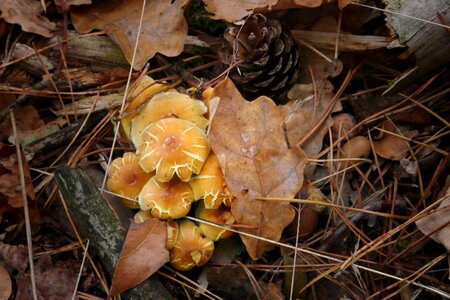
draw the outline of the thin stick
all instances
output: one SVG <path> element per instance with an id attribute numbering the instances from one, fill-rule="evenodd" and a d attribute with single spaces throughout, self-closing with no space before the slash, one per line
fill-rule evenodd
<path id="1" fill-rule="evenodd" d="M 76 283 L 72 297 L 72 300 L 76 300 L 75 299 L 77 292 L 83 269 L 87 255 L 88 247 L 89 249 L 89 244 L 90 240 L 88 239 L 86 243 L 85 249 L 82 261 Z"/>
<path id="2" fill-rule="evenodd" d="M 141 34 L 141 30 L 143 21 L 145 8 L 146 4 L 146 0 L 144 0 L 142 4 L 140 19 L 136 37 L 136 41 L 134 46 L 131 64 L 124 93 L 120 110 L 119 115 L 122 115 L 125 107 L 127 96 L 128 98 L 129 91 L 133 70 L 133 68 L 136 56 L 139 39 Z M 119 118 L 114 134 L 114 138 L 112 144 L 111 149 L 108 160 L 107 166 L 108 168 L 111 163 L 114 151 L 114 149 L 117 139 L 121 124 L 121 120 Z M 105 171 L 105 175 L 103 179 L 101 190 L 103 192 L 105 189 L 107 178 L 107 174 Z"/>
<path id="3" fill-rule="evenodd" d="M 33 254 L 31 233 L 31 229 L 29 215 L 26 187 L 25 178 L 23 168 L 22 153 L 21 155 L 20 146 L 18 141 L 16 123 L 14 112 L 10 108 L 10 114 L 13 132 L 15 142 L 17 159 L 19 167 L 20 172 L 19 172 L 21 188 L 22 195 L 24 208 L 25 221 L 26 233 L 28 252 L 30 271 L 31 283 L 32 287 L 33 299 L 38 300 L 34 270 Z"/>

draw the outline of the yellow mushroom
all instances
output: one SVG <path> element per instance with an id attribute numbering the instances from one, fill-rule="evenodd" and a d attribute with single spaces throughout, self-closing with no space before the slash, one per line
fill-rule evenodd
<path id="1" fill-rule="evenodd" d="M 131 152 L 127 152 L 120 158 L 116 158 L 111 164 L 108 169 L 108 175 L 107 186 L 109 191 L 130 198 L 136 198 L 139 194 L 142 188 L 153 175 L 146 172 L 140 167 L 140 157 Z M 122 198 L 119 200 L 125 205 L 132 208 L 139 208 L 139 204 L 137 202 Z"/>
<path id="2" fill-rule="evenodd" d="M 214 209 L 219 207 L 226 199 L 230 197 L 230 193 L 229 193 L 225 183 L 221 167 L 217 158 L 212 152 L 208 157 L 199 174 L 191 179 L 189 183 L 190 184 L 194 194 L 195 200 L 204 199 L 204 204 L 207 209 Z"/>
<path id="3" fill-rule="evenodd" d="M 141 156 L 140 165 L 147 172 L 151 172 L 156 169 L 156 178 L 162 182 L 167 182 L 172 179 L 175 173 L 183 182 L 188 182 L 193 174 L 199 173 L 210 151 L 210 147 L 205 133 L 193 123 L 184 120 L 173 118 L 168 118 L 157 121 L 151 124 L 141 133 L 144 141 L 141 146 L 137 148 L 137 154 Z"/>
<path id="4" fill-rule="evenodd" d="M 148 181 L 144 186 L 139 196 L 139 201 L 140 209 L 145 211 L 150 210 L 152 216 L 161 219 L 176 219 L 187 215 L 191 207 L 191 203 L 193 202 L 193 195 L 189 184 L 181 181 L 177 178 L 165 183 L 159 182 L 155 176 Z"/>
<path id="5" fill-rule="evenodd" d="M 182 271 L 190 270 L 196 266 L 203 266 L 209 260 L 213 253 L 214 249 L 214 244 L 212 240 L 208 238 L 202 237 L 200 229 L 192 222 L 187 220 L 179 223 L 179 234 L 174 246 L 170 251 L 171 259 L 170 264 L 176 269 Z"/>
<path id="6" fill-rule="evenodd" d="M 208 124 L 208 120 L 203 116 L 207 111 L 207 107 L 202 101 L 194 99 L 184 94 L 174 91 L 160 93 L 152 97 L 150 101 L 146 104 L 137 117 L 132 122 L 131 133 L 131 137 L 134 144 L 137 148 L 143 142 L 141 134 L 146 127 L 152 123 L 165 118 L 179 118 L 191 122 L 203 130 L 205 130 Z"/>
<path id="7" fill-rule="evenodd" d="M 196 217 L 199 219 L 222 225 L 231 225 L 235 223 L 235 220 L 231 213 L 230 208 L 222 206 L 216 209 L 206 209 L 202 202 L 200 203 L 196 210 Z M 224 228 L 214 226 L 199 222 L 199 227 L 202 233 L 205 237 L 209 238 L 214 241 L 220 240 L 220 238 L 224 239 L 229 237 L 234 233 Z"/>

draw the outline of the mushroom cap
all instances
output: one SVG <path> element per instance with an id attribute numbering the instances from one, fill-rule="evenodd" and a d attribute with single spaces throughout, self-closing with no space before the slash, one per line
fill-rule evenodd
<path id="1" fill-rule="evenodd" d="M 147 101 L 154 95 L 161 92 L 166 89 L 167 89 L 167 85 L 158 83 L 149 76 L 146 75 L 141 78 L 135 81 L 128 97 L 131 101 L 128 104 L 125 109 L 125 115 L 121 120 L 121 124 L 127 137 L 131 140 L 131 124 L 132 120 L 138 116 L 138 110 L 141 105 Z"/>
<path id="2" fill-rule="evenodd" d="M 205 133 L 193 123 L 184 120 L 173 118 L 166 118 L 155 122 L 149 125 L 142 133 L 144 142 L 137 150 L 137 154 L 141 156 L 140 165 L 147 172 L 151 172 L 156 169 L 156 178 L 162 182 L 166 182 L 170 181 L 175 173 L 183 181 L 188 182 L 193 174 L 198 174 L 204 163 L 210 151 L 210 147 Z"/>
<path id="3" fill-rule="evenodd" d="M 226 186 L 221 168 L 218 160 L 216 156 L 212 153 L 210 153 L 203 166 L 199 174 L 191 179 L 189 183 L 191 187 L 194 194 L 195 200 L 204 199 L 204 204 L 207 209 L 215 209 L 219 207 L 228 195 L 226 194 L 225 187 Z"/>
<path id="4" fill-rule="evenodd" d="M 136 198 L 140 193 L 142 188 L 153 175 L 146 172 L 140 167 L 140 157 L 131 152 L 127 152 L 120 158 L 116 158 L 111 164 L 108 169 L 108 175 L 107 186 L 109 191 L 130 198 Z M 119 199 L 125 205 L 132 208 L 139 208 L 139 203 L 125 199 Z"/>
<path id="5" fill-rule="evenodd" d="M 205 130 L 208 124 L 208 120 L 203 116 L 207 111 L 207 107 L 202 101 L 192 98 L 187 95 L 174 91 L 160 93 L 152 97 L 150 101 L 146 104 L 139 114 L 132 122 L 131 131 L 131 135 L 133 143 L 137 147 L 143 142 L 141 134 L 146 127 L 152 123 L 165 118 L 179 118 L 191 122 L 203 130 Z"/>
<path id="6" fill-rule="evenodd" d="M 187 215 L 191 207 L 191 203 L 193 200 L 193 195 L 189 184 L 183 182 L 176 178 L 175 178 L 169 182 L 163 183 L 157 180 L 156 176 L 153 176 L 144 186 L 139 196 L 139 201 L 140 209 L 146 211 L 151 210 L 151 216 L 161 219 L 176 219 Z"/>
<path id="7" fill-rule="evenodd" d="M 142 223 L 143 223 L 151 218 L 152 218 L 150 211 L 146 211 L 140 210 L 135 213 L 134 218 L 135 223 L 139 224 Z"/>
<path id="8" fill-rule="evenodd" d="M 206 209 L 202 202 L 197 206 L 196 214 L 197 218 L 217 224 L 230 225 L 234 224 L 235 220 L 231 213 L 230 208 L 222 206 L 216 209 Z M 203 223 L 199 222 L 199 227 L 203 235 L 211 240 L 216 241 L 221 238 L 225 239 L 231 236 L 233 232 L 223 228 L 213 226 Z"/>
<path id="9" fill-rule="evenodd" d="M 174 247 L 170 250 L 171 258 L 170 264 L 176 269 L 182 271 L 186 271 L 191 269 L 196 266 L 202 266 L 209 260 L 213 253 L 214 249 L 214 242 L 208 238 L 202 237 L 200 229 L 192 222 L 187 220 L 180 223 L 179 228 L 179 235 Z"/>
<path id="10" fill-rule="evenodd" d="M 166 225 L 167 227 L 167 239 L 165 247 L 167 250 L 171 250 L 175 245 L 176 242 L 178 238 L 179 231 L 179 227 L 178 223 L 172 220 L 168 220 Z"/>

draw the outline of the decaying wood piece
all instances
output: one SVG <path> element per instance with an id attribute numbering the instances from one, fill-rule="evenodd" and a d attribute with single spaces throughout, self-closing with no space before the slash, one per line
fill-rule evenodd
<path id="1" fill-rule="evenodd" d="M 71 63 L 79 62 L 77 63 L 90 65 L 94 71 L 100 70 L 100 71 L 114 67 L 123 67 L 128 68 L 129 66 L 122 51 L 108 36 L 92 35 L 82 35 L 70 30 L 68 33 L 67 51 L 65 54 L 65 59 Z M 60 57 L 60 49 L 56 46 L 51 56 L 58 60 Z M 49 44 L 57 43 L 58 39 L 54 38 L 49 41 Z"/>
<path id="2" fill-rule="evenodd" d="M 416 67 L 406 71 L 394 81 L 389 89 L 385 93 L 392 94 L 401 90 L 415 82 L 440 70 L 449 65 L 450 61 L 450 34 L 446 28 L 414 19 L 405 17 L 404 15 L 418 18 L 442 24 L 438 16 L 439 13 L 443 19 L 447 21 L 447 26 L 450 22 L 450 5 L 448 0 L 435 0 L 431 1 L 417 0 L 384 0 L 387 9 L 399 14 L 386 14 L 386 20 L 388 25 L 391 29 L 393 35 L 396 35 L 401 43 L 407 47 L 409 55 L 414 55 L 416 59 Z"/>
<path id="3" fill-rule="evenodd" d="M 384 48 L 392 48 L 399 47 L 400 45 L 397 40 L 391 38 L 379 36 L 369 36 L 340 33 L 339 36 L 339 51 L 363 51 Z M 300 45 L 302 40 L 303 41 L 317 48 L 334 50 L 335 48 L 337 33 L 329 32 L 308 31 L 300 30 L 292 30 L 293 37 Z"/>
<path id="4" fill-rule="evenodd" d="M 127 230 L 120 222 L 103 198 L 97 187 L 89 176 L 82 169 L 63 166 L 55 170 L 55 180 L 69 208 L 70 212 L 80 231 L 84 236 L 90 240 L 91 249 L 93 249 L 106 270 L 112 278 L 117 261 L 118 261 Z M 139 285 L 122 294 L 123 299 L 172 299 L 164 288 L 161 283 L 155 276 L 151 277 Z"/>
<path id="5" fill-rule="evenodd" d="M 45 74 L 45 70 L 50 71 L 54 69 L 54 64 L 45 56 L 41 54 L 37 54 L 36 51 L 32 48 L 24 44 L 16 43 L 14 46 L 12 53 L 12 59 L 18 59 L 24 57 L 31 54 L 36 54 L 28 58 L 18 62 L 18 66 L 22 68 L 28 72 L 36 76 L 41 76 Z M 37 55 L 40 57 L 38 59 Z"/>

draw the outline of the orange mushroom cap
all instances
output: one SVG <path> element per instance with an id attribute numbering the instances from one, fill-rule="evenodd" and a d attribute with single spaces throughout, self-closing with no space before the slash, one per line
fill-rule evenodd
<path id="1" fill-rule="evenodd" d="M 203 203 L 200 203 L 196 210 L 196 214 L 197 218 L 217 224 L 230 225 L 234 224 L 235 220 L 231 213 L 230 208 L 222 206 L 216 209 L 206 209 Z M 214 226 L 199 222 L 199 227 L 203 235 L 211 240 L 216 241 L 221 238 L 225 239 L 231 236 L 233 232 L 226 229 Z"/>
<path id="2" fill-rule="evenodd" d="M 136 198 L 139 194 L 142 188 L 153 175 L 146 172 L 140 167 L 140 158 L 135 153 L 127 152 L 120 158 L 116 158 L 111 164 L 108 169 L 108 175 L 107 186 L 109 191 L 130 198 Z M 125 205 L 132 208 L 139 208 L 139 203 L 125 199 L 119 200 Z"/>
<path id="3" fill-rule="evenodd" d="M 146 75 L 141 78 L 135 81 L 130 89 L 130 93 L 127 98 L 131 100 L 125 108 L 125 115 L 121 120 L 121 124 L 127 137 L 131 140 L 131 121 L 139 115 L 138 110 L 142 104 L 149 100 L 152 96 L 163 91 L 163 90 L 167 89 L 167 85 L 158 83 L 149 76 Z"/>
<path id="4" fill-rule="evenodd" d="M 175 172 L 181 180 L 187 182 L 191 179 L 192 173 L 197 174 L 199 173 L 210 151 L 210 147 L 205 133 L 193 123 L 184 120 L 173 118 L 166 118 L 150 124 L 142 133 L 144 142 L 137 150 L 137 154 L 142 156 L 140 163 L 143 169 L 148 172 L 155 170 L 157 179 L 162 182 L 167 182 L 172 179 Z"/>
<path id="5" fill-rule="evenodd" d="M 202 101 L 194 99 L 184 94 L 174 91 L 160 93 L 152 97 L 150 101 L 146 104 L 139 114 L 132 122 L 131 134 L 132 140 L 136 147 L 137 147 L 143 142 L 141 134 L 148 125 L 161 119 L 168 118 L 179 118 L 191 122 L 203 130 L 205 130 L 208 124 L 208 120 L 203 116 L 207 111 L 207 107 Z"/>
<path id="6" fill-rule="evenodd" d="M 193 195 L 189 184 L 183 182 L 176 178 L 166 183 L 159 182 L 155 176 L 148 181 L 144 186 L 139 196 L 139 200 L 140 210 L 151 210 L 151 216 L 161 219 L 176 219 L 187 215 L 191 207 L 191 203 L 193 200 Z"/>
<path id="7" fill-rule="evenodd" d="M 225 192 L 225 183 L 222 171 L 218 159 L 212 152 L 208 157 L 199 174 L 191 179 L 190 184 L 194 194 L 195 200 L 203 198 L 204 200 L 205 207 L 209 209 L 217 208 L 220 206 L 227 196 Z"/>
<path id="8" fill-rule="evenodd" d="M 191 269 L 196 266 L 202 266 L 209 260 L 213 253 L 214 249 L 214 244 L 212 240 L 208 238 L 202 237 L 200 229 L 192 222 L 187 220 L 180 223 L 179 228 L 179 235 L 174 247 L 170 250 L 171 258 L 170 264 L 176 269 L 182 271 L 186 271 Z"/>
<path id="9" fill-rule="evenodd" d="M 135 213 L 134 218 L 135 223 L 139 224 L 144 222 L 152 218 L 151 213 L 150 211 L 146 211 L 140 210 Z"/>

